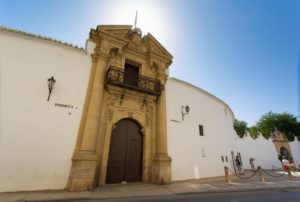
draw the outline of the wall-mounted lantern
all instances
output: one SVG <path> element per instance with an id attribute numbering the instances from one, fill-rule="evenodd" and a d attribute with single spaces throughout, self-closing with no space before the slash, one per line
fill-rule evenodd
<path id="1" fill-rule="evenodd" d="M 183 106 L 181 107 L 182 121 L 184 121 L 184 115 L 185 115 L 189 114 L 190 110 L 190 108 L 187 104 L 186 106 Z"/>
<path id="2" fill-rule="evenodd" d="M 49 101 L 51 93 L 53 89 L 54 85 L 56 81 L 53 76 L 47 80 L 48 84 L 48 87 L 49 93 L 47 101 Z"/>

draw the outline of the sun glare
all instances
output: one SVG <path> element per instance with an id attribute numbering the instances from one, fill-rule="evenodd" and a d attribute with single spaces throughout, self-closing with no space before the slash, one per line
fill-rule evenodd
<path id="1" fill-rule="evenodd" d="M 164 4 L 156 1 L 118 1 L 112 3 L 111 11 L 113 10 L 108 17 L 109 22 L 116 24 L 125 24 L 134 25 L 136 11 L 138 11 L 137 20 L 137 25 L 142 31 L 144 36 L 149 32 L 160 40 L 165 40 L 167 36 L 166 30 L 168 25 L 168 16 L 163 14 L 167 13 L 166 12 Z"/>

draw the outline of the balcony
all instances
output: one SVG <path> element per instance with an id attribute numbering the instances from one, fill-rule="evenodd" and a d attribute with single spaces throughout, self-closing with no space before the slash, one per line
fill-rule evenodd
<path id="1" fill-rule="evenodd" d="M 125 74 L 124 69 L 119 68 L 111 66 L 107 71 L 106 76 L 106 84 L 114 85 L 117 86 L 145 93 L 154 95 L 159 96 L 164 88 L 164 87 L 160 82 L 158 79 L 155 79 L 145 76 L 139 74 L 133 77 L 129 77 Z"/>

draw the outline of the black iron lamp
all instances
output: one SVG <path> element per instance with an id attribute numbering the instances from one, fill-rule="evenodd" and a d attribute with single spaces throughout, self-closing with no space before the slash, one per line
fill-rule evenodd
<path id="1" fill-rule="evenodd" d="M 49 101 L 51 93 L 52 93 L 53 88 L 56 81 L 53 76 L 47 80 L 48 84 L 48 87 L 49 93 L 47 101 Z"/>
<path id="2" fill-rule="evenodd" d="M 190 110 L 190 108 L 187 104 L 186 106 L 182 106 L 181 109 L 182 117 L 182 121 L 184 121 L 184 115 L 185 115 L 189 114 Z"/>

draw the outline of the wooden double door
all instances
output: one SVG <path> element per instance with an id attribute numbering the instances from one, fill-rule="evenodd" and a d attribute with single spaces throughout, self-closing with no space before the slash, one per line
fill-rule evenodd
<path id="1" fill-rule="evenodd" d="M 112 131 L 110 144 L 108 164 L 107 170 L 106 183 L 120 183 L 124 181 L 129 182 L 137 182 L 142 181 L 142 169 L 143 147 L 143 138 L 141 133 L 140 128 L 137 123 L 132 120 L 128 119 L 123 119 L 117 123 L 116 128 Z"/>

